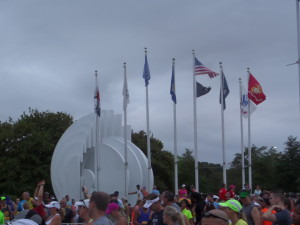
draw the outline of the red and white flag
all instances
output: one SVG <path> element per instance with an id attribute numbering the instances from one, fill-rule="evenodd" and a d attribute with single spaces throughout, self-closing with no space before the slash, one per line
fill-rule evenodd
<path id="1" fill-rule="evenodd" d="M 264 101 L 266 98 L 265 94 L 263 92 L 261 85 L 259 83 L 249 71 L 248 91 L 248 98 L 254 102 L 257 105 Z"/>

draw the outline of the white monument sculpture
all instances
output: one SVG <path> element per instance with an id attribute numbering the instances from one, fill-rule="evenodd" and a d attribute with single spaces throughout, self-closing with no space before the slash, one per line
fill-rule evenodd
<path id="1" fill-rule="evenodd" d="M 130 126 L 127 126 L 127 160 L 128 164 L 127 177 L 127 186 L 125 189 L 125 168 L 124 127 L 122 127 L 122 118 L 120 114 L 115 115 L 112 110 L 102 110 L 99 122 L 100 133 L 98 155 L 98 171 L 95 170 L 95 158 L 96 140 L 95 136 L 96 130 L 96 114 L 92 113 L 74 122 L 64 133 L 58 143 L 53 154 L 51 165 L 51 178 L 53 189 L 58 200 L 68 194 L 72 198 L 76 200 L 83 199 L 82 186 L 88 187 L 90 193 L 97 190 L 107 192 L 109 195 L 115 191 L 119 191 L 120 197 L 127 196 L 126 189 L 130 192 L 136 191 L 136 184 L 152 188 L 153 186 L 153 173 L 151 169 L 150 182 L 148 186 L 148 165 L 147 158 L 140 149 L 131 142 L 131 131 Z M 137 195 L 129 195 L 128 199 L 130 203 L 134 204 L 137 198 Z"/>

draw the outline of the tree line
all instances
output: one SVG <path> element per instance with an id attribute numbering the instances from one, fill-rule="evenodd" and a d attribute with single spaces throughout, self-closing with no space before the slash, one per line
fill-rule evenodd
<path id="1" fill-rule="evenodd" d="M 61 112 L 52 113 L 48 111 L 40 112 L 36 109 L 29 109 L 28 113 L 24 112 L 15 122 L 10 117 L 8 121 L 0 122 L 0 152 L 1 156 L 0 165 L 0 193 L 4 195 L 19 196 L 25 190 L 32 192 L 37 182 L 41 179 L 45 179 L 46 183 L 45 189 L 53 194 L 50 175 L 50 168 L 52 155 L 56 145 L 64 132 L 74 121 L 71 115 Z M 284 151 L 278 151 L 274 148 L 264 146 L 260 147 L 252 146 L 252 163 L 253 185 L 259 184 L 265 189 L 281 188 L 287 192 L 300 192 L 300 143 L 296 137 L 290 136 L 286 140 Z M 174 154 L 170 151 L 165 150 L 162 142 L 158 138 L 150 137 L 151 147 L 151 154 L 155 185 L 161 190 L 174 190 Z M 219 190 L 222 180 L 222 165 L 206 162 L 198 162 L 200 191 L 206 193 L 210 192 L 215 193 Z M 193 151 L 186 148 L 184 153 L 178 157 L 178 180 L 179 184 L 185 184 L 189 185 L 194 184 L 195 179 L 194 170 L 195 162 L 193 156 Z M 241 154 L 237 152 L 227 171 L 228 185 L 234 184 L 241 189 L 241 165 Z M 132 142 L 140 148 L 146 156 L 147 149 L 146 134 L 143 130 L 138 132 L 132 132 Z M 248 151 L 245 147 L 245 165 L 247 165 Z"/>

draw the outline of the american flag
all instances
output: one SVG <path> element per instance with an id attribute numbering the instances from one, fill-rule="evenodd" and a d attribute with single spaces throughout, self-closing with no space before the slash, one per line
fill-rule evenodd
<path id="1" fill-rule="evenodd" d="M 213 78 L 219 75 L 219 74 L 213 71 L 206 67 L 195 57 L 195 66 L 194 71 L 195 69 L 195 75 L 202 75 L 206 74 L 209 75 L 210 78 Z"/>
<path id="2" fill-rule="evenodd" d="M 101 113 L 100 102 L 100 94 L 98 86 L 97 71 L 95 71 L 95 82 L 96 84 L 94 96 L 94 105 L 95 103 L 94 109 L 96 114 L 100 117 Z"/>

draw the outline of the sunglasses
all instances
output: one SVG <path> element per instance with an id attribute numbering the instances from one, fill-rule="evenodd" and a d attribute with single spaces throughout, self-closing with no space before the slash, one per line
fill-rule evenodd
<path id="1" fill-rule="evenodd" d="M 209 212 L 204 212 L 203 215 L 206 219 L 207 218 L 211 217 L 220 219 L 226 222 L 228 222 L 228 220 L 226 220 L 226 219 L 213 214 Z"/>

